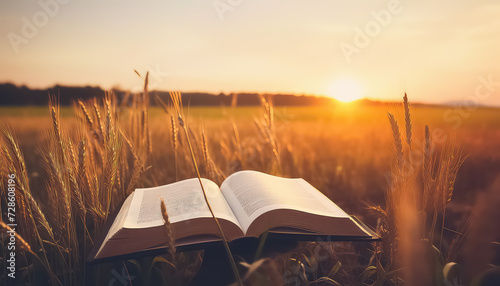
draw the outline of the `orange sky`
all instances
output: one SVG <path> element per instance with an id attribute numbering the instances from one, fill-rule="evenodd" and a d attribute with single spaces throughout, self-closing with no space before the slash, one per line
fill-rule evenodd
<path id="1" fill-rule="evenodd" d="M 151 84 L 153 88 L 169 90 L 221 92 L 278 92 L 340 96 L 338 82 L 354 82 L 360 96 L 379 99 L 399 99 L 405 90 L 414 101 L 442 103 L 453 100 L 472 100 L 485 105 L 500 105 L 500 16 L 500 4 L 497 0 L 463 1 L 414 1 L 406 0 L 374 1 L 280 1 L 210 0 L 206 1 L 54 0 L 27 1 L 5 0 L 0 2 L 0 82 L 8 81 L 33 87 L 47 87 L 57 83 L 69 85 L 99 85 L 105 88 L 117 87 L 133 89 L 141 85 L 141 80 L 132 70 L 151 71 Z"/>

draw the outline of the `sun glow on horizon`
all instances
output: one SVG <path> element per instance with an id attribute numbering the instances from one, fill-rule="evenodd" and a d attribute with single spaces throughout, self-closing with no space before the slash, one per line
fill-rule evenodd
<path id="1" fill-rule="evenodd" d="M 357 100 L 362 98 L 364 94 L 361 84 L 357 81 L 350 78 L 341 78 L 332 83 L 329 89 L 328 96 L 342 102 L 349 102 Z"/>

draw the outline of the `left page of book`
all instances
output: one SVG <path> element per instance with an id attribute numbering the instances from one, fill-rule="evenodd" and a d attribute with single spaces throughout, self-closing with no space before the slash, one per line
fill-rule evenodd
<path id="1" fill-rule="evenodd" d="M 102 244 L 99 247 L 99 249 L 96 254 L 96 257 L 99 257 L 103 249 L 108 241 L 122 228 L 128 213 L 130 206 L 131 202 L 133 201 L 134 193 L 132 193 L 124 202 L 116 216 L 109 230 L 104 239 Z"/>
<path id="2" fill-rule="evenodd" d="M 160 203 L 162 197 L 164 199 L 169 219 L 172 224 L 198 218 L 210 218 L 212 217 L 204 198 L 200 184 L 197 178 L 185 180 L 171 184 L 157 187 L 150 188 L 136 189 L 131 204 L 123 225 L 124 228 L 143 228 L 159 226 L 163 224 L 163 219 L 161 214 Z M 208 200 L 216 217 L 227 220 L 237 225 L 241 230 L 241 226 L 223 196 L 218 186 L 213 182 L 206 179 L 201 179 L 206 192 Z"/>

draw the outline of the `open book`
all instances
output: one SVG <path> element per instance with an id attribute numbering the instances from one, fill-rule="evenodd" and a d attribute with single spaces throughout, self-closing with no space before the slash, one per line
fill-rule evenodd
<path id="1" fill-rule="evenodd" d="M 210 180 L 202 179 L 208 200 L 228 240 L 232 240 L 244 237 L 258 237 L 266 231 L 319 235 L 345 236 L 351 238 L 372 238 L 373 232 L 354 220 L 328 198 L 304 180 L 278 177 L 254 171 L 240 171 L 229 176 L 220 187 Z M 166 234 L 160 208 L 160 198 L 164 199 L 177 246 L 204 242 L 220 238 L 219 232 L 206 204 L 198 178 L 152 188 L 136 189 L 124 202 L 94 258 L 98 259 L 166 247 Z"/>

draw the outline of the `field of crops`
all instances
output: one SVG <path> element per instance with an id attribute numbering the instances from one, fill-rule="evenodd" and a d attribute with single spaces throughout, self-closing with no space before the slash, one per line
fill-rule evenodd
<path id="1" fill-rule="evenodd" d="M 80 285 L 84 276 L 98 285 L 107 285 L 115 272 L 126 268 L 131 285 L 184 285 L 190 282 L 203 260 L 202 252 L 180 253 L 103 265 L 89 273 L 84 260 L 109 213 L 135 188 L 161 185 L 196 176 L 186 138 L 191 140 L 201 175 L 219 184 L 231 173 L 245 168 L 282 176 L 303 178 L 325 194 L 349 214 L 355 215 L 378 231 L 384 242 L 374 244 L 321 242 L 300 243 L 293 251 L 270 258 L 250 273 L 241 270 L 245 285 L 464 285 L 499 278 L 500 231 L 498 227 L 500 195 L 500 110 L 492 108 L 440 107 L 410 104 L 406 112 L 403 104 L 335 104 L 319 107 L 273 107 L 271 102 L 262 97 L 262 107 L 186 107 L 182 110 L 187 127 L 185 134 L 178 121 L 178 110 L 172 107 L 149 107 L 147 97 L 137 97 L 131 104 L 124 104 L 115 98 L 77 103 L 74 107 L 58 107 L 55 102 L 49 107 L 0 107 L 2 130 L 0 160 L 2 221 L 6 221 L 7 174 L 15 173 L 18 180 L 18 234 L 24 243 L 20 248 L 18 275 L 39 285 Z M 4 270 L 8 262 L 3 258 L 0 264 Z"/>

